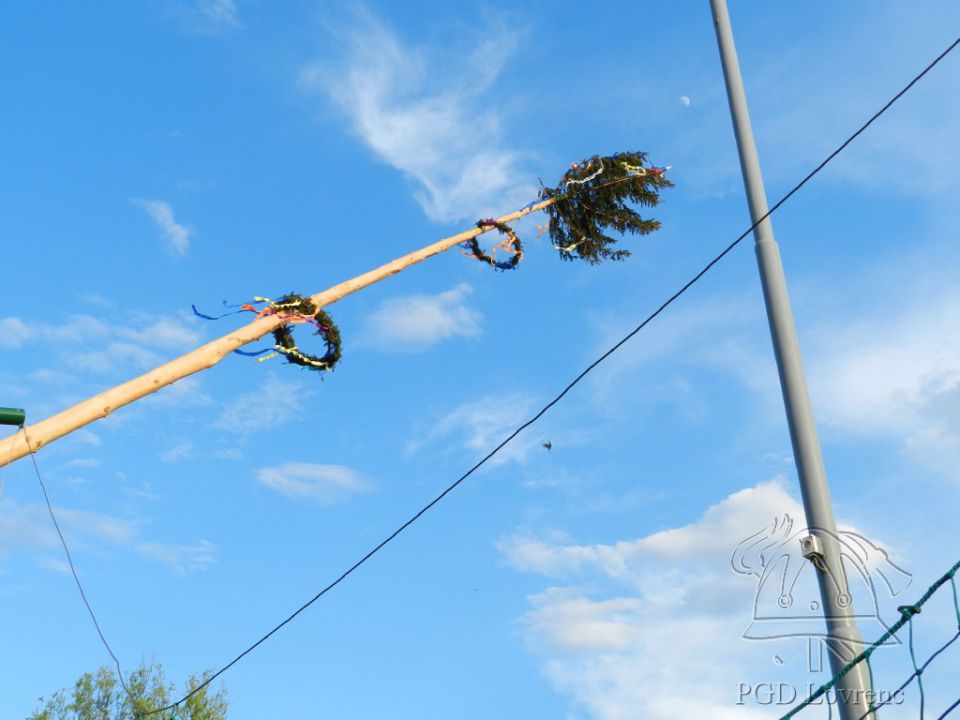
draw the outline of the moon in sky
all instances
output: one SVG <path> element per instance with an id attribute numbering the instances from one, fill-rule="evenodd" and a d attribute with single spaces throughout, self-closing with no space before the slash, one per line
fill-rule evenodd
<path id="1" fill-rule="evenodd" d="M 689 107 L 691 105 L 691 101 L 689 97 L 687 96 L 681 96 L 680 99 L 681 104 L 685 107 Z"/>

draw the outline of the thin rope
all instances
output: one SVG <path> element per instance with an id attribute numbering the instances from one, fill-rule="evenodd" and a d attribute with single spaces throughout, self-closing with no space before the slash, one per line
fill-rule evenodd
<path id="1" fill-rule="evenodd" d="M 960 697 L 955 702 L 946 709 L 942 714 L 938 716 L 937 720 L 941 720 L 946 717 L 954 710 L 960 707 Z"/>
<path id="2" fill-rule="evenodd" d="M 29 438 L 25 432 L 24 436 L 35 471 L 37 480 L 42 492 L 50 517 L 58 535 L 66 557 L 72 575 L 85 606 L 103 645 L 112 659 L 117 670 L 119 681 L 125 692 L 129 697 L 130 691 L 125 682 L 120 663 L 105 636 L 85 592 L 79 577 L 66 541 L 56 517 L 38 466 L 35 452 L 30 445 Z"/>
<path id="3" fill-rule="evenodd" d="M 922 679 L 923 668 L 918 667 L 916 657 L 914 643 L 914 617 L 911 613 L 908 623 L 908 639 L 909 652 L 914 671 L 914 675 L 916 678 L 920 696 L 920 720 L 924 720 L 925 698 L 925 694 Z"/>
<path id="4" fill-rule="evenodd" d="M 863 720 L 883 707 L 893 702 L 899 695 L 904 690 L 918 677 L 918 673 L 915 671 L 897 688 L 889 694 L 888 698 L 877 705 L 856 720 Z M 957 633 L 933 653 L 919 669 L 921 673 L 942 653 L 957 641 L 960 637 L 960 632 Z"/>
<path id="5" fill-rule="evenodd" d="M 636 327 L 588 366 L 555 397 L 530 419 L 521 425 L 485 456 L 399 527 L 330 583 L 278 624 L 194 689 L 175 702 L 145 714 L 154 714 L 175 708 L 208 685 L 268 639 L 327 593 L 338 585 L 444 498 L 524 430 L 536 422 L 557 403 L 588 374 L 637 334 L 697 282 L 729 253 L 760 224 L 776 211 L 872 124 L 960 43 L 960 36 L 948 48 L 941 53 L 869 119 L 736 239 L 729 244 L 701 270 Z M 848 666 L 843 674 L 850 671 Z"/>
<path id="6" fill-rule="evenodd" d="M 920 682 L 920 676 L 935 659 L 958 640 L 960 640 L 960 603 L 958 599 L 956 579 L 955 575 L 950 578 L 955 612 L 957 616 L 957 633 L 939 648 L 925 661 L 923 665 L 917 668 L 915 658 L 911 651 L 911 656 L 914 666 L 914 672 L 895 690 L 890 694 L 888 698 L 875 707 L 871 707 L 871 712 L 875 711 L 891 702 L 916 679 Z M 938 719 L 944 717 L 957 707 L 958 702 L 950 706 Z M 869 712 L 857 720 L 862 720 L 872 714 Z M 875 686 L 871 674 L 871 687 Z M 921 706 L 921 715 L 924 710 Z M 920 702 L 923 703 L 923 697 Z"/>

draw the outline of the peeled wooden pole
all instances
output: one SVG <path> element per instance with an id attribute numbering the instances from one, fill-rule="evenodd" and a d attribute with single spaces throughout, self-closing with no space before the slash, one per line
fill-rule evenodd
<path id="1" fill-rule="evenodd" d="M 278 316 L 268 314 L 228 334 L 140 376 L 99 394 L 53 416 L 29 426 L 0 441 L 0 467 L 41 448 L 53 441 L 108 415 L 117 409 L 146 396 L 185 377 L 214 366 L 231 352 L 262 337 L 284 323 Z M 475 228 L 439 241 L 314 295 L 310 299 L 318 308 L 333 304 L 344 297 L 398 273 L 411 266 L 489 231 L 493 228 Z M 551 198 L 500 218 L 497 222 L 508 223 L 554 204 L 560 198 Z"/>

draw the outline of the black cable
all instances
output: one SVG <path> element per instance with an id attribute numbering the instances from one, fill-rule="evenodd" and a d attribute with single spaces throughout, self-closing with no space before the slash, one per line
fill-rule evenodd
<path id="1" fill-rule="evenodd" d="M 883 114 L 960 43 L 960 36 L 953 42 L 867 121 L 735 240 L 728 245 L 701 270 L 635 328 L 588 366 L 555 397 L 530 419 L 521 425 L 485 456 L 399 527 L 330 583 L 281 622 L 199 685 L 176 702 L 147 713 L 154 714 L 174 708 L 204 688 L 264 642 L 340 583 L 438 503 L 524 430 L 536 422 L 589 373 L 639 332 L 699 280 L 757 227 L 778 209 Z"/>
<path id="2" fill-rule="evenodd" d="M 38 466 L 35 453 L 30 445 L 25 429 L 21 426 L 33 465 L 38 483 L 41 489 L 50 517 L 58 535 L 66 557 L 71 572 L 82 599 L 102 643 L 113 660 L 118 674 L 119 681 L 125 692 L 129 696 L 130 692 L 125 682 L 119 661 L 107 640 L 102 630 L 92 607 L 87 597 L 75 567 L 70 551 L 55 514 Z"/>

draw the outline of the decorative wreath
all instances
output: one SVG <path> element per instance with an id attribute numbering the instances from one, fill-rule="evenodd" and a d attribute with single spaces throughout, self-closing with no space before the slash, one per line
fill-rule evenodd
<path id="1" fill-rule="evenodd" d="M 329 314 L 319 308 L 309 299 L 294 293 L 289 293 L 270 306 L 268 314 L 275 314 L 286 320 L 284 324 L 272 331 L 275 342 L 274 349 L 286 357 L 286 362 L 317 371 L 332 370 L 341 357 L 341 338 L 339 330 Z M 323 356 L 317 356 L 301 351 L 296 344 L 292 329 L 288 326 L 290 322 L 308 323 L 316 327 L 316 334 L 322 336 L 327 350 Z"/>
<path id="2" fill-rule="evenodd" d="M 659 190 L 674 186 L 665 176 L 668 167 L 645 166 L 647 155 L 642 152 L 625 152 L 603 157 L 595 156 L 571 165 L 556 188 L 541 188 L 539 200 L 556 199 L 555 203 L 544 209 L 549 217 L 547 229 L 553 245 L 563 260 L 581 259 L 591 264 L 598 264 L 606 259 L 617 261 L 631 255 L 629 250 L 613 249 L 618 240 L 606 234 L 608 228 L 620 233 L 650 234 L 660 227 L 659 221 L 643 219 L 626 201 L 653 208 L 660 203 Z"/>
<path id="3" fill-rule="evenodd" d="M 481 219 L 475 224 L 480 230 L 496 229 L 504 238 L 499 244 L 494 247 L 489 255 L 482 250 L 475 236 L 465 243 L 466 247 L 465 254 L 488 263 L 496 269 L 502 271 L 515 269 L 522 259 L 523 255 L 521 240 L 513 229 L 506 224 L 493 219 Z M 511 254 L 510 260 L 502 261 L 495 259 L 496 251 L 502 249 Z"/>
<path id="4" fill-rule="evenodd" d="M 290 293 L 275 301 L 265 297 L 254 297 L 253 302 L 239 305 L 239 309 L 216 316 L 202 314 L 194 304 L 192 312 L 200 318 L 213 321 L 230 315 L 248 312 L 255 313 L 258 318 L 273 315 L 277 316 L 284 322 L 273 331 L 274 347 L 257 351 L 233 350 L 238 354 L 250 357 L 257 357 L 260 362 L 282 354 L 289 363 L 317 371 L 332 370 L 341 357 L 341 338 L 339 330 L 333 320 L 324 310 L 320 309 L 309 299 L 294 293 Z M 326 353 L 320 357 L 301 351 L 294 340 L 291 324 L 312 324 L 316 329 L 316 334 L 322 337 L 326 346 Z"/>

